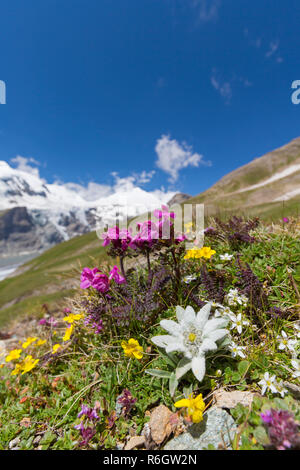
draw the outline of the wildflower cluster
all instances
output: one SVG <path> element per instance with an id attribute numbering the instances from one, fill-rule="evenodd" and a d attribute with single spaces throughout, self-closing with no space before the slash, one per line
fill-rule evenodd
<path id="1" fill-rule="evenodd" d="M 284 450 L 289 449 L 296 446 L 300 444 L 299 423 L 296 422 L 293 415 L 289 411 L 283 410 L 279 410 L 271 409 L 261 414 L 261 418 L 267 429 L 269 438 L 272 445 L 278 450 Z"/>

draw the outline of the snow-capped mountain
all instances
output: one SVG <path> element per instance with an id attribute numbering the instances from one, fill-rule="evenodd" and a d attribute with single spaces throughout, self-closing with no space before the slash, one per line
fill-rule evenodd
<path id="1" fill-rule="evenodd" d="M 99 226 L 112 223 L 117 215 L 121 218 L 126 214 L 130 217 L 137 215 L 166 203 L 177 193 L 173 192 L 166 192 L 159 190 L 148 192 L 138 187 L 134 178 L 118 179 L 118 184 L 112 187 L 92 183 L 86 188 L 74 183 L 63 184 L 59 183 L 50 184 L 41 179 L 37 171 L 29 173 L 20 169 L 14 169 L 4 161 L 0 161 L 0 256 L 9 256 L 26 252 L 42 250 L 54 244 L 80 234 L 93 230 Z"/>

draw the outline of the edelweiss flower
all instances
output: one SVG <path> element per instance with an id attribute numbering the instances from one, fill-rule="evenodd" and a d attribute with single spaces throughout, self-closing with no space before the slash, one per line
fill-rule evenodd
<path id="1" fill-rule="evenodd" d="M 211 309 L 211 303 L 208 303 L 196 314 L 193 308 L 189 306 L 185 309 L 179 306 L 176 307 L 176 312 L 178 323 L 172 320 L 163 320 L 159 323 L 170 334 L 153 337 L 152 342 L 158 346 L 165 349 L 167 353 L 178 351 L 183 353 L 184 357 L 179 363 L 176 372 L 176 377 L 178 381 L 191 368 L 195 376 L 201 383 L 205 374 L 205 354 L 210 351 L 215 351 L 218 347 L 215 342 L 225 337 L 229 332 L 225 329 L 221 328 L 226 325 L 227 321 L 223 319 L 218 319 L 214 318 L 208 321 Z"/>
<path id="2" fill-rule="evenodd" d="M 243 321 L 242 316 L 240 312 L 237 316 L 233 314 L 232 313 L 229 317 L 232 324 L 230 329 L 234 329 L 235 328 L 238 332 L 240 334 L 242 333 L 242 329 L 243 325 L 249 325 L 249 321 L 248 320 L 244 320 Z"/>
<path id="3" fill-rule="evenodd" d="M 246 357 L 243 351 L 244 349 L 245 351 L 245 347 L 241 346 L 239 346 L 235 343 L 233 342 L 229 345 L 229 349 L 230 349 L 232 353 L 232 357 L 236 357 L 238 356 L 242 358 L 244 358 Z"/>
<path id="4" fill-rule="evenodd" d="M 267 371 L 264 375 L 264 378 L 260 381 L 258 383 L 262 388 L 262 394 L 263 396 L 267 389 L 268 389 L 273 393 L 278 393 L 278 389 L 276 387 L 277 383 L 276 382 L 276 376 L 274 375 L 271 377 L 270 377 L 268 372 Z"/>
<path id="5" fill-rule="evenodd" d="M 225 255 L 220 255 L 220 259 L 223 261 L 230 261 L 233 257 L 234 256 L 227 253 L 223 254 Z"/>
<path id="6" fill-rule="evenodd" d="M 285 331 L 283 329 L 280 336 L 279 334 L 277 337 L 277 339 L 279 343 L 278 349 L 281 350 L 286 350 L 286 349 L 292 352 L 294 352 L 294 347 L 297 343 L 297 340 L 288 339 L 288 337 Z"/>

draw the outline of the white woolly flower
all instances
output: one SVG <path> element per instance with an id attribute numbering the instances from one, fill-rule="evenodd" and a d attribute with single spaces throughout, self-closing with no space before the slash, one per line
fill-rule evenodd
<path id="1" fill-rule="evenodd" d="M 196 314 L 193 308 L 189 306 L 185 309 L 179 306 L 176 307 L 176 314 L 178 323 L 172 320 L 162 320 L 159 324 L 170 334 L 166 335 L 156 336 L 151 341 L 159 347 L 164 348 L 168 354 L 177 351 L 183 353 L 183 357 L 179 363 L 176 372 L 176 377 L 178 381 L 185 373 L 191 369 L 197 379 L 201 382 L 205 374 L 205 354 L 210 351 L 214 351 L 218 349 L 216 341 L 220 340 L 228 334 L 228 331 L 222 327 L 226 326 L 226 320 L 213 318 L 209 320 L 211 308 L 211 303 L 208 303 Z"/>
<path id="2" fill-rule="evenodd" d="M 230 289 L 226 297 L 228 305 L 231 306 L 236 306 L 240 305 L 242 306 L 246 306 L 248 302 L 248 298 L 243 294 L 240 295 L 238 291 L 238 289 Z"/>
<path id="3" fill-rule="evenodd" d="M 268 372 L 267 371 L 264 375 L 264 378 L 257 383 L 262 386 L 262 394 L 263 396 L 267 389 L 269 389 L 273 394 L 278 393 L 277 385 L 276 380 L 276 376 L 274 375 L 271 377 L 270 377 Z"/>
<path id="4" fill-rule="evenodd" d="M 247 320 L 243 320 L 241 313 L 240 313 L 237 315 L 231 314 L 229 317 L 232 324 L 231 325 L 231 329 L 236 329 L 240 335 L 242 332 L 243 326 L 245 326 L 249 325 L 249 321 Z"/>
<path id="5" fill-rule="evenodd" d="M 277 337 L 277 339 L 279 343 L 278 349 L 281 350 L 288 350 L 292 352 L 294 352 L 294 347 L 297 343 L 297 340 L 289 339 L 285 331 L 283 329 L 280 336 L 279 334 Z"/>
<path id="6" fill-rule="evenodd" d="M 245 347 L 242 346 L 238 346 L 236 343 L 232 342 L 231 343 L 229 346 L 230 352 L 231 350 L 232 357 L 234 357 L 234 358 L 238 356 L 244 359 L 246 357 L 243 351 L 245 350 Z"/>
<path id="7" fill-rule="evenodd" d="M 223 254 L 225 255 L 220 255 L 220 259 L 223 261 L 228 261 L 232 260 L 233 257 L 234 256 L 227 253 Z"/>

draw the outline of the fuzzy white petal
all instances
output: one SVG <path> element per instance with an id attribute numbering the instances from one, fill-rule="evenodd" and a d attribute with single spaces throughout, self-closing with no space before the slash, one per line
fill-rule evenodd
<path id="1" fill-rule="evenodd" d="M 176 306 L 176 315 L 179 322 L 181 322 L 182 321 L 184 317 L 185 311 L 182 306 Z"/>
<path id="2" fill-rule="evenodd" d="M 213 318 L 215 319 L 208 320 L 204 327 L 203 331 L 203 335 L 205 336 L 212 331 L 222 327 L 223 326 L 225 326 L 227 322 L 225 319 L 221 318 L 222 319 L 217 318 Z"/>
<path id="3" fill-rule="evenodd" d="M 201 345 L 200 349 L 201 353 L 205 353 L 205 352 L 217 350 L 217 346 L 215 342 L 209 338 L 205 338 L 202 344 Z"/>
<path id="4" fill-rule="evenodd" d="M 219 329 L 209 332 L 209 334 L 204 335 L 204 338 L 207 338 L 215 342 L 223 338 L 227 335 L 228 331 L 229 330 L 223 329 Z"/>
<path id="5" fill-rule="evenodd" d="M 176 369 L 176 379 L 178 380 L 183 376 L 191 369 L 192 365 L 191 360 L 185 357 L 179 361 L 179 362 Z"/>
<path id="6" fill-rule="evenodd" d="M 194 357 L 192 360 L 192 369 L 193 373 L 195 376 L 199 381 L 200 383 L 203 379 L 205 374 L 205 358 L 202 354 L 201 356 Z"/>
<path id="7" fill-rule="evenodd" d="M 156 336 L 152 337 L 151 341 L 157 346 L 161 348 L 165 348 L 170 344 L 177 343 L 176 338 L 170 335 L 158 335 L 160 336 Z"/>
<path id="8" fill-rule="evenodd" d="M 194 323 L 196 318 L 196 315 L 194 309 L 190 306 L 188 306 L 185 310 L 184 314 L 183 321 L 185 324 Z"/>
<path id="9" fill-rule="evenodd" d="M 174 321 L 170 320 L 162 320 L 160 323 L 161 326 L 169 333 L 176 336 L 182 333 L 182 328 L 179 324 Z"/>
<path id="10" fill-rule="evenodd" d="M 212 304 L 209 302 L 203 307 L 201 309 L 197 314 L 196 321 L 197 326 L 199 329 L 203 329 L 205 325 L 208 320 L 210 313 Z"/>

